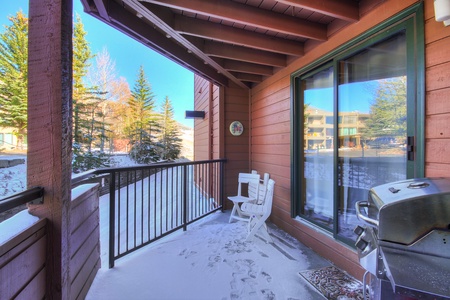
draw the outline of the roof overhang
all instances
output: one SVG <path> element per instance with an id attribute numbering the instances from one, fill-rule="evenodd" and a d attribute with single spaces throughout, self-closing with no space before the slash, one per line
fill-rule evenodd
<path id="1" fill-rule="evenodd" d="M 301 0 L 213 0 L 81 0 L 86 12 L 133 38 L 157 52 L 199 75 L 220 85 L 227 85 L 231 82 L 244 88 L 249 88 L 275 73 L 279 69 L 285 67 L 289 61 L 303 55 L 308 42 L 325 42 L 328 38 L 328 29 L 332 23 L 334 28 L 342 27 L 359 20 L 359 0 L 323 0 L 319 1 Z"/>

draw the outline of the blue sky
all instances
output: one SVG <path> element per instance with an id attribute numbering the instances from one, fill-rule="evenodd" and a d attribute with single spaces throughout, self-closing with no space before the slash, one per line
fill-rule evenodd
<path id="1" fill-rule="evenodd" d="M 90 44 L 91 49 L 93 53 L 99 53 L 105 46 L 116 65 L 116 69 L 118 76 L 126 78 L 131 89 L 133 88 L 140 65 L 143 65 L 147 78 L 150 83 L 158 105 L 168 96 L 171 101 L 174 108 L 175 118 L 180 123 L 193 127 L 193 123 L 192 119 L 184 119 L 185 110 L 193 110 L 194 84 L 194 76 L 192 72 L 182 67 L 107 25 L 83 12 L 83 8 L 79 0 L 74 0 L 74 14 L 79 13 L 87 33 L 86 38 Z M 2 27 L 0 30 L 3 33 L 5 24 L 10 24 L 7 17 L 14 15 L 20 8 L 28 16 L 28 0 L 8 0 L 3 2 L 0 14 Z"/>
<path id="2" fill-rule="evenodd" d="M 345 112 L 358 111 L 362 113 L 369 113 L 371 104 L 374 98 L 375 92 L 378 86 L 376 79 L 371 81 L 358 82 L 342 85 L 339 86 L 339 112 Z M 333 88 L 318 88 L 305 91 L 306 103 L 316 108 L 331 112 L 333 111 Z"/>

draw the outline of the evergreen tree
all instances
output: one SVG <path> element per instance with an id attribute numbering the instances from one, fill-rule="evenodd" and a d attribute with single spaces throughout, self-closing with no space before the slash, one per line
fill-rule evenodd
<path id="1" fill-rule="evenodd" d="M 132 122 L 129 124 L 130 128 L 129 132 L 131 140 L 141 142 L 145 139 L 146 133 L 150 133 L 152 122 L 154 118 L 154 109 L 155 103 L 154 96 L 151 89 L 151 86 L 147 80 L 143 67 L 141 65 L 138 72 L 138 76 L 132 91 L 128 102 L 131 112 L 130 118 Z"/>
<path id="2" fill-rule="evenodd" d="M 138 163 L 148 163 L 156 161 L 160 158 L 158 155 L 160 146 L 158 142 L 155 142 L 155 136 L 154 134 L 158 132 L 158 127 L 154 110 L 154 95 L 151 89 L 151 86 L 147 80 L 143 67 L 142 65 L 138 72 L 138 76 L 128 102 L 130 113 L 128 125 L 128 132 L 132 147 L 130 153 L 130 157 Z"/>
<path id="3" fill-rule="evenodd" d="M 5 127 L 12 127 L 17 138 L 17 147 L 22 148 L 23 141 L 26 136 L 27 130 L 27 91 L 28 81 L 27 77 L 28 43 L 28 18 L 20 11 L 14 16 L 9 18 L 12 24 L 5 27 L 5 32 L 0 34 L 0 126 Z"/>
<path id="4" fill-rule="evenodd" d="M 86 111 L 87 100 L 90 96 L 88 93 L 88 89 L 83 80 L 87 74 L 90 65 L 90 61 L 94 56 L 89 48 L 89 44 L 86 39 L 87 32 L 84 30 L 84 26 L 79 15 L 77 15 L 74 23 L 73 36 L 73 106 L 74 118 L 73 122 L 74 126 L 73 134 L 74 138 L 74 143 L 82 145 L 81 144 L 86 143 L 85 136 L 86 138 L 85 130 L 90 127 L 86 121 L 88 119 Z"/>
<path id="5" fill-rule="evenodd" d="M 101 151 L 91 151 L 94 146 L 100 146 L 104 133 L 103 128 L 105 127 L 103 122 L 104 118 L 104 113 L 101 109 L 101 103 L 104 101 L 103 96 L 104 92 L 100 90 L 98 86 L 87 86 L 86 82 L 86 77 L 91 63 L 91 59 L 95 57 L 92 53 L 86 38 L 87 33 L 84 29 L 81 19 L 78 15 L 74 23 L 73 38 L 73 122 L 74 126 L 73 135 L 74 140 L 73 147 L 73 171 L 79 172 L 94 168 L 108 166 L 109 162 L 109 157 Z"/>
<path id="6" fill-rule="evenodd" d="M 160 143 L 162 146 L 160 154 L 160 158 L 164 160 L 174 160 L 178 158 L 180 154 L 181 150 L 181 143 L 182 141 L 179 137 L 179 130 L 177 122 L 174 119 L 174 111 L 170 99 L 166 96 L 165 100 L 162 105 L 161 114 L 161 124 Z"/>
<path id="7" fill-rule="evenodd" d="M 371 138 L 389 135 L 395 137 L 405 137 L 407 128 L 406 123 L 407 119 L 406 104 L 406 76 L 398 77 L 379 81 L 379 88 L 377 89 L 375 99 L 370 109 L 370 117 L 366 120 L 365 127 L 362 132 L 366 138 Z"/>

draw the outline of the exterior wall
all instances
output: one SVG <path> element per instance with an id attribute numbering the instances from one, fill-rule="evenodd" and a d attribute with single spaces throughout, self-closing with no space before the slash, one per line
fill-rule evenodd
<path id="1" fill-rule="evenodd" d="M 210 123 L 211 129 L 211 136 L 213 139 L 211 144 L 212 148 L 211 151 L 212 159 L 216 159 L 223 158 L 223 145 L 222 147 L 223 141 L 223 129 L 225 129 L 221 125 L 223 121 L 223 111 L 222 107 L 223 101 L 220 101 L 221 97 L 222 90 L 216 85 L 212 85 L 212 101 L 210 107 L 210 116 L 212 116 L 212 119 Z"/>
<path id="2" fill-rule="evenodd" d="M 239 172 L 249 172 L 250 168 L 249 159 L 250 147 L 249 143 L 250 133 L 249 110 L 249 102 L 248 91 L 236 86 L 224 87 L 219 87 L 198 76 L 195 76 L 194 83 L 194 106 L 195 110 L 203 110 L 206 112 L 204 120 L 195 120 L 194 125 L 194 156 L 195 160 L 227 158 L 228 162 L 225 165 L 224 192 L 224 196 L 235 194 L 237 187 L 237 177 Z M 244 133 L 240 136 L 233 136 L 228 129 L 231 123 L 236 120 L 240 121 L 244 127 Z M 225 202 L 226 208 L 231 208 L 230 203 Z"/>
<path id="3" fill-rule="evenodd" d="M 194 119 L 194 160 L 206 160 L 223 158 L 221 144 L 223 141 L 222 127 L 220 125 L 223 120 L 222 114 L 220 97 L 221 91 L 219 87 L 200 77 L 195 74 L 194 81 L 194 96 L 195 100 L 194 105 L 194 110 L 199 111 L 205 111 L 205 119 Z"/>
<path id="4" fill-rule="evenodd" d="M 250 93 L 250 104 L 246 101 L 247 93 L 244 89 L 226 87 L 221 95 L 223 108 L 225 122 L 221 126 L 224 131 L 224 157 L 228 159 L 226 166 L 225 191 L 226 195 L 234 192 L 234 181 L 239 171 L 257 170 L 261 173 L 268 172 L 276 182 L 274 200 L 271 220 L 278 226 L 291 234 L 340 267 L 345 269 L 354 276 L 361 278 L 363 271 L 358 262 L 356 252 L 352 249 L 313 227 L 291 218 L 290 158 L 290 74 L 313 62 L 341 45 L 409 7 L 421 1 L 411 0 L 396 0 L 382 1 L 368 0 L 360 2 L 361 20 L 344 28 L 342 24 L 330 25 L 331 34 L 327 42 L 319 44 L 313 42 L 305 45 L 306 55 L 290 63 L 288 67 L 281 70 L 252 89 Z M 426 159 L 425 172 L 426 176 L 450 176 L 450 159 L 446 150 L 450 145 L 450 127 L 447 120 L 450 116 L 450 103 L 447 98 L 450 94 L 450 29 L 434 19 L 433 0 L 424 0 L 425 13 L 426 71 L 425 77 L 426 97 L 425 155 Z M 244 134 L 239 137 L 232 137 L 227 128 L 233 120 L 240 120 L 245 126 Z M 223 136 L 214 128 L 213 137 Z M 251 117 L 247 119 L 248 112 Z"/>
<path id="5" fill-rule="evenodd" d="M 251 144 L 251 167 L 261 173 L 266 172 L 276 181 L 271 221 L 284 230 L 291 234 L 326 258 L 358 278 L 362 278 L 363 270 L 359 265 L 356 252 L 349 247 L 335 240 L 327 234 L 302 222 L 291 218 L 291 190 L 290 165 L 291 161 L 290 152 L 290 75 L 297 70 L 313 62 L 339 46 L 405 9 L 419 1 L 407 0 L 403 1 L 391 0 L 378 5 L 379 1 L 362 1 L 360 6 L 362 12 L 360 21 L 343 28 L 336 26 L 328 41 L 322 44 L 311 43 L 304 46 L 307 50 L 306 55 L 290 63 L 288 67 L 275 74 L 251 90 L 251 123 L 252 127 Z M 445 142 L 445 137 L 450 137 L 450 131 L 443 135 L 439 134 L 446 128 L 439 130 L 434 129 L 436 140 L 427 139 L 428 152 L 439 144 L 443 150 Z M 446 83 L 449 87 L 450 69 L 450 64 L 439 65 L 434 71 L 439 74 L 434 77 L 444 79 L 441 84 Z M 445 41 L 435 37 L 443 51 L 447 52 L 447 61 L 450 57 L 448 47 L 450 40 Z M 427 29 L 431 26 L 436 27 L 440 26 L 439 32 L 444 31 L 448 33 L 450 29 L 443 29 L 442 24 L 435 24 L 434 20 L 429 20 L 426 25 Z M 431 19 L 432 0 L 426 0 L 427 17 Z M 450 163 L 450 159 L 440 154 L 441 159 Z M 440 115 L 436 118 L 442 121 L 446 115 Z M 450 112 L 450 104 L 447 104 L 447 112 Z M 440 104 L 445 105 L 442 95 Z M 431 83 L 427 82 L 427 88 L 429 91 Z M 430 36 L 426 41 L 430 44 Z M 433 81 L 435 87 L 439 83 Z M 438 164 L 433 164 L 435 170 Z M 428 175 L 431 169 L 428 165 Z M 431 116 L 426 120 L 430 122 Z M 430 75 L 430 69 L 426 75 Z M 426 133 L 430 135 L 430 129 Z"/>
<path id="6" fill-rule="evenodd" d="M 210 85 L 209 81 L 205 80 L 200 77 L 196 75 L 194 78 L 194 96 L 195 100 L 194 105 L 194 110 L 199 111 L 205 111 L 205 119 L 194 119 L 194 160 L 206 160 L 210 159 L 210 136 L 209 134 L 210 130 L 209 126 L 211 117 L 210 110 Z"/>
<path id="7" fill-rule="evenodd" d="M 252 134 L 251 126 L 249 116 L 249 96 L 248 91 L 236 86 L 229 87 L 225 87 L 223 93 L 224 105 L 223 109 L 224 113 L 224 121 L 222 124 L 224 132 L 224 158 L 229 159 L 225 165 L 225 169 L 224 188 L 225 196 L 230 195 L 235 195 L 237 192 L 237 183 L 238 173 L 243 172 L 250 172 L 250 167 L 249 156 L 251 152 L 250 145 L 250 138 Z M 240 121 L 244 128 L 242 135 L 238 136 L 234 136 L 230 133 L 229 126 L 234 121 Z M 225 201 L 225 206 L 228 210 L 232 208 L 232 203 L 229 201 Z"/>
<path id="8" fill-rule="evenodd" d="M 425 32 L 426 74 L 426 91 L 425 148 L 425 175 L 431 177 L 450 177 L 450 157 L 449 153 L 450 145 L 450 125 L 449 121 L 450 115 L 450 103 L 449 99 L 450 93 L 450 26 L 445 28 L 442 22 L 436 22 L 434 18 L 434 9 L 432 0 L 425 0 Z"/>

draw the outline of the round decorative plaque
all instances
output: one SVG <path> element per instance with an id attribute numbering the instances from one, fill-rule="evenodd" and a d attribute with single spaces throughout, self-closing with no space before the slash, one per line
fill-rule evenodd
<path id="1" fill-rule="evenodd" d="M 231 134 L 235 136 L 238 136 L 242 134 L 244 130 L 244 128 L 241 122 L 237 121 L 233 121 L 230 125 L 229 129 L 230 129 Z"/>

